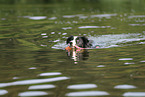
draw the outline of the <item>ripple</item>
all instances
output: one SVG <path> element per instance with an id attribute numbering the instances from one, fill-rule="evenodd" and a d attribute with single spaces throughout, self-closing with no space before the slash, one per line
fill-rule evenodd
<path id="1" fill-rule="evenodd" d="M 80 92 L 75 92 L 67 93 L 66 96 L 103 96 L 108 95 L 110 94 L 104 91 L 82 91 Z"/>
<path id="2" fill-rule="evenodd" d="M 110 28 L 112 26 L 82 26 L 77 28 L 80 28 L 78 29 L 90 28 Z"/>
<path id="3" fill-rule="evenodd" d="M 63 73 L 57 72 L 52 72 L 50 73 L 42 73 L 38 75 L 41 76 L 52 76 L 57 75 L 61 75 Z"/>
<path id="4" fill-rule="evenodd" d="M 47 47 L 47 45 L 42 44 L 39 46 L 46 47 Z"/>
<path id="5" fill-rule="evenodd" d="M 6 18 L 1 18 L 1 20 L 6 20 Z"/>
<path id="6" fill-rule="evenodd" d="M 18 94 L 18 96 L 41 96 L 48 95 L 48 93 L 47 92 L 39 91 L 26 91 L 28 92 L 23 92 Z"/>
<path id="7" fill-rule="evenodd" d="M 48 36 L 42 36 L 42 38 L 48 38 Z"/>
<path id="8" fill-rule="evenodd" d="M 127 62 L 123 64 L 126 64 L 124 65 L 134 64 L 136 63 L 129 63 Z"/>
<path id="9" fill-rule="evenodd" d="M 55 86 L 50 84 L 47 84 L 43 85 L 37 85 L 31 86 L 28 88 L 29 90 L 42 89 L 48 89 L 55 88 Z"/>
<path id="10" fill-rule="evenodd" d="M 32 16 L 34 17 L 29 16 L 28 18 L 32 20 L 40 20 L 48 18 L 45 16 Z"/>
<path id="11" fill-rule="evenodd" d="M 140 26 L 140 24 L 128 24 L 131 26 Z"/>
<path id="12" fill-rule="evenodd" d="M 145 42 L 141 42 L 138 44 L 145 44 Z"/>
<path id="13" fill-rule="evenodd" d="M 145 60 L 141 61 L 139 62 L 145 62 Z"/>
<path id="14" fill-rule="evenodd" d="M 106 67 L 103 65 L 99 65 L 96 67 Z"/>
<path id="15" fill-rule="evenodd" d="M 121 58 L 118 60 L 133 60 L 133 58 Z"/>
<path id="16" fill-rule="evenodd" d="M 67 30 L 68 29 L 72 29 L 72 27 L 65 27 L 61 29 Z"/>
<path id="17" fill-rule="evenodd" d="M 75 85 L 71 85 L 66 88 L 70 89 L 84 89 L 97 88 L 97 85 L 93 84 L 79 84 Z"/>
<path id="18" fill-rule="evenodd" d="M 56 40 L 52 41 L 54 42 L 59 42 L 61 40 L 58 39 Z"/>
<path id="19" fill-rule="evenodd" d="M 145 15 L 136 15 L 132 16 L 128 16 L 128 18 L 141 18 L 145 17 Z"/>
<path id="20" fill-rule="evenodd" d="M 13 77 L 13 79 L 20 79 L 20 77 Z"/>
<path id="21" fill-rule="evenodd" d="M 60 34 L 61 34 L 61 32 L 57 33 Z"/>
<path id="22" fill-rule="evenodd" d="M 145 26 L 145 24 L 128 24 L 131 26 Z"/>
<path id="23" fill-rule="evenodd" d="M 51 34 L 55 34 L 55 32 L 51 32 Z"/>
<path id="24" fill-rule="evenodd" d="M 49 20 L 54 20 L 58 18 L 56 17 L 53 17 L 49 18 Z"/>
<path id="25" fill-rule="evenodd" d="M 40 35 L 44 36 L 42 35 L 47 35 L 47 33 L 43 33 Z"/>
<path id="26" fill-rule="evenodd" d="M 62 33 L 62 35 L 66 35 L 68 33 Z"/>
<path id="27" fill-rule="evenodd" d="M 81 14 L 77 14 L 79 15 L 64 15 L 63 18 L 69 18 L 80 17 L 83 15 Z"/>
<path id="28" fill-rule="evenodd" d="M 26 80 L 18 81 L 7 83 L 0 83 L 0 87 L 14 86 L 17 85 L 23 85 L 36 84 L 49 82 L 53 82 L 58 81 L 70 79 L 67 77 L 56 77 L 54 78 L 40 79 L 36 79 Z"/>
<path id="29" fill-rule="evenodd" d="M 122 95 L 128 97 L 128 96 L 135 97 L 139 97 L 143 96 L 144 97 L 145 96 L 145 92 L 127 92 Z"/>
<path id="30" fill-rule="evenodd" d="M 79 16 L 79 19 L 84 19 L 88 18 L 88 16 Z"/>
<path id="31" fill-rule="evenodd" d="M 38 69 L 35 67 L 29 67 L 31 68 L 27 68 L 30 69 Z"/>
<path id="32" fill-rule="evenodd" d="M 120 89 L 133 89 L 138 87 L 131 85 L 118 85 L 113 88 Z"/>
<path id="33" fill-rule="evenodd" d="M 64 15 L 63 18 L 72 18 L 76 17 L 76 15 Z"/>
<path id="34" fill-rule="evenodd" d="M 13 85 L 10 83 L 0 83 L 0 87 L 4 87 L 11 86 Z"/>
<path id="35" fill-rule="evenodd" d="M 8 93 L 8 91 L 6 90 L 0 89 L 0 95 L 4 95 Z"/>
<path id="36" fill-rule="evenodd" d="M 99 14 L 97 15 L 91 15 L 91 18 L 97 17 L 100 18 L 106 17 L 107 18 L 111 18 L 113 16 L 117 16 L 117 14 Z"/>

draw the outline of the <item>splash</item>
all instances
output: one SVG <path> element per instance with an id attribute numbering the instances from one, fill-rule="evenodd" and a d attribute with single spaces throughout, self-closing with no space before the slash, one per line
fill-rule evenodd
<path id="1" fill-rule="evenodd" d="M 102 48 L 107 48 L 116 47 L 120 47 L 129 45 L 133 45 L 135 41 L 136 44 L 140 44 L 141 42 L 141 41 L 145 40 L 145 35 L 137 33 L 130 33 L 128 34 L 115 34 L 111 35 L 113 34 L 109 35 L 102 35 L 94 37 L 95 36 L 92 36 L 88 37 L 94 41 L 93 46 L 94 47 L 97 45 L 101 47 Z"/>
<path id="2" fill-rule="evenodd" d="M 51 47 L 51 48 L 56 49 L 63 49 L 63 50 L 68 46 L 65 41 L 62 41 L 58 43 Z"/>
<path id="3" fill-rule="evenodd" d="M 100 48 L 104 48 L 119 47 L 126 46 L 136 44 L 145 44 L 145 42 L 142 41 L 145 41 L 145 36 L 144 34 L 136 33 L 130 33 L 128 34 L 114 34 L 104 35 L 92 36 L 88 36 L 88 39 L 93 41 L 92 45 L 94 46 L 90 47 L 93 49 L 97 47 L 95 46 L 99 46 Z M 60 41 L 62 42 L 59 42 L 52 47 L 52 48 L 57 49 L 65 49 L 65 47 L 69 46 L 67 45 L 66 45 L 65 41 Z"/>

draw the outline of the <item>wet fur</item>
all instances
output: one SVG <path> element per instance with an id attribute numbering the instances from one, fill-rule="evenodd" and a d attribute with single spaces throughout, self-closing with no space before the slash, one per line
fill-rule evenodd
<path id="1" fill-rule="evenodd" d="M 73 46 L 73 41 L 75 44 L 76 45 L 82 48 L 88 48 L 92 46 L 91 41 L 90 40 L 88 40 L 88 38 L 86 38 L 85 36 L 77 36 L 77 38 L 74 40 L 74 37 L 76 37 L 76 36 L 70 36 L 70 37 L 69 36 L 66 42 L 68 44 L 70 45 L 71 48 Z M 75 41 L 75 42 L 74 41 Z"/>

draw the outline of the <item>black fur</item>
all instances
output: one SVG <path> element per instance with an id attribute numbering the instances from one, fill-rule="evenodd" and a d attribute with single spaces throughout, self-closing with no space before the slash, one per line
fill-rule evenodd
<path id="1" fill-rule="evenodd" d="M 72 36 L 68 37 L 68 38 L 66 42 L 68 45 L 70 42 L 70 40 L 71 42 L 74 38 L 75 37 Z"/>

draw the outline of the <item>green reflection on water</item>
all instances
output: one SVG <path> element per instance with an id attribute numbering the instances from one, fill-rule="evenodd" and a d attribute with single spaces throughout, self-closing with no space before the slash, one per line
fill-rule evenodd
<path id="1" fill-rule="evenodd" d="M 96 84 L 98 88 L 92 89 L 87 89 L 86 91 L 96 90 L 109 92 L 110 97 L 115 96 L 120 96 L 127 92 L 137 91 L 141 92 L 145 90 L 144 87 L 144 79 L 145 81 L 144 70 L 144 39 L 139 41 L 132 41 L 129 43 L 122 43 L 121 47 L 96 49 L 88 50 L 88 54 L 86 60 L 80 59 L 77 64 L 74 64 L 74 60 L 68 58 L 66 52 L 60 49 L 58 50 L 51 48 L 56 44 L 60 42 L 64 43 L 67 37 L 71 35 L 83 35 L 97 37 L 100 35 L 118 35 L 134 33 L 144 35 L 145 27 L 144 28 L 145 18 L 145 0 L 36 0 L 20 0 L 22 1 L 14 0 L 1 0 L 0 13 L 0 52 L 1 50 L 0 59 L 0 83 L 7 83 L 24 80 L 35 79 L 42 79 L 54 77 L 60 77 L 58 76 L 40 77 L 39 74 L 43 73 L 54 72 L 59 72 L 63 74 L 59 76 L 66 76 L 71 78 L 64 81 L 52 82 L 50 83 L 56 85 L 56 88 L 48 90 L 53 92 L 53 96 L 58 95 L 62 97 L 69 92 L 84 91 L 82 90 L 71 90 L 67 89 L 67 86 L 77 84 Z M 7 96 L 16 97 L 20 93 L 28 90 L 29 85 L 23 85 L 21 86 L 10 86 L 2 89 L 8 90 Z M 114 88 L 115 86 L 124 84 L 133 85 L 138 88 L 123 90 Z M 85 28 L 79 29 L 83 26 L 94 26 L 97 28 Z M 134 60 L 118 60 L 122 58 L 131 58 Z M 133 38 L 140 37 L 138 36 L 133 36 Z M 34 67 L 34 69 L 28 69 Z"/>

